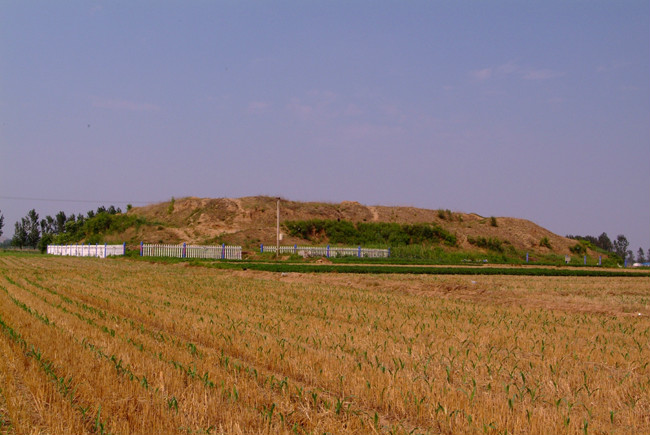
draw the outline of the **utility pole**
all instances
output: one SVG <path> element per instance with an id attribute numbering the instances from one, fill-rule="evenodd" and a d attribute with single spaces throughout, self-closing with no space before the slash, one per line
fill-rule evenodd
<path id="1" fill-rule="evenodd" d="M 279 258 L 280 237 L 280 199 L 278 196 L 277 201 L 277 212 L 276 233 L 276 259 Z"/>

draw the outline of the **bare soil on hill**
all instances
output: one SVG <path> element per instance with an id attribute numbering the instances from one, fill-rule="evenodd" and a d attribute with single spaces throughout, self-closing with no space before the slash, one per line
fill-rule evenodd
<path id="1" fill-rule="evenodd" d="M 131 209 L 128 213 L 144 217 L 154 225 L 143 225 L 136 229 L 132 228 L 119 235 L 124 239 L 149 243 L 228 243 L 254 247 L 261 243 L 274 244 L 276 237 L 276 214 L 277 198 L 262 196 L 237 198 L 204 198 L 188 197 Z M 469 241 L 470 238 L 496 238 L 518 250 L 540 255 L 552 252 L 558 254 L 570 254 L 570 249 L 576 242 L 553 233 L 528 220 L 509 217 L 485 217 L 472 213 L 452 212 L 448 210 L 433 210 L 402 206 L 367 206 L 350 200 L 340 203 L 302 202 L 281 199 L 280 204 L 281 221 L 319 219 L 344 220 L 355 222 L 392 222 L 401 224 L 434 223 L 457 236 L 459 249 L 477 250 Z M 304 240 L 284 235 L 282 244 L 306 243 Z M 540 240 L 547 238 L 551 248 L 540 246 Z"/>

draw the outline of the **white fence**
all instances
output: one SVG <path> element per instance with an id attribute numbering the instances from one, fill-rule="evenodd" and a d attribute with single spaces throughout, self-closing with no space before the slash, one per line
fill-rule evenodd
<path id="1" fill-rule="evenodd" d="M 98 244 L 94 245 L 88 244 L 86 245 L 83 244 L 79 245 L 47 245 L 47 254 L 55 255 L 70 256 L 95 257 L 104 258 L 108 256 L 118 256 L 125 255 L 126 248 L 125 244 L 119 245 L 106 245 L 108 244 L 100 245 Z"/>
<path id="2" fill-rule="evenodd" d="M 373 249 L 357 247 L 353 248 L 330 247 L 330 246 L 323 247 L 303 246 L 293 245 L 295 246 L 279 246 L 280 254 L 296 254 L 305 257 L 315 257 L 319 256 L 326 257 L 338 257 L 351 256 L 367 258 L 388 258 L 390 255 L 390 249 Z M 274 245 L 267 246 L 261 245 L 260 252 L 268 252 L 275 253 L 278 248 Z"/>
<path id="3" fill-rule="evenodd" d="M 190 258 L 232 259 L 242 260 L 242 246 L 229 246 L 225 245 L 217 246 L 208 246 L 186 245 L 187 244 L 177 245 L 149 244 L 140 243 L 140 256 Z"/>

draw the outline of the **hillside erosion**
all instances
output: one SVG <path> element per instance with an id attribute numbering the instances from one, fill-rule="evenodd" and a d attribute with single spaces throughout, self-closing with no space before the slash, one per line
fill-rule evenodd
<path id="1" fill-rule="evenodd" d="M 243 245 L 247 247 L 259 246 L 260 243 L 275 244 L 276 236 L 276 198 L 261 196 L 237 198 L 204 198 L 188 197 L 142 207 L 134 207 L 127 213 L 145 218 L 148 224 L 131 227 L 118 234 L 113 234 L 111 238 L 128 241 L 132 243 L 143 241 L 149 243 L 181 243 L 206 244 L 223 243 Z M 445 210 L 433 210 L 410 207 L 368 206 L 355 202 L 330 203 L 316 202 L 300 202 L 281 199 L 281 221 L 320 219 L 359 222 L 384 222 L 406 224 L 425 223 L 436 224 L 457 237 L 457 249 L 478 250 L 469 240 L 481 237 L 498 239 L 509 244 L 518 251 L 529 251 L 536 253 L 570 254 L 570 249 L 577 242 L 555 234 L 527 220 L 508 217 L 488 217 Z M 284 234 L 282 244 L 306 243 L 306 241 Z M 540 244 L 543 239 L 549 243 Z"/>

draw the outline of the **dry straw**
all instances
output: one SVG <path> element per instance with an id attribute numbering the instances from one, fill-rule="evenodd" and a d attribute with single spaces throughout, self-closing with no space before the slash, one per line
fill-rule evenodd
<path id="1" fill-rule="evenodd" d="M 3 432 L 154 433 L 614 433 L 648 432 L 650 428 L 648 278 L 596 278 L 308 275 L 238 272 L 114 260 L 1 256 L 0 261 L 0 426 Z"/>

